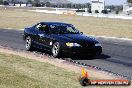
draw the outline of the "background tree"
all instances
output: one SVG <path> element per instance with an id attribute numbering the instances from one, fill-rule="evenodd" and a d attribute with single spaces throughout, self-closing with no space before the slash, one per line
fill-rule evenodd
<path id="1" fill-rule="evenodd" d="M 132 0 L 127 0 L 128 3 L 132 3 Z"/>
<path id="2" fill-rule="evenodd" d="M 0 0 L 0 4 L 3 4 L 3 0 Z"/>
<path id="3" fill-rule="evenodd" d="M 15 7 L 16 1 L 16 0 L 11 0 L 11 2 Z"/>
<path id="4" fill-rule="evenodd" d="M 76 4 L 76 8 L 79 9 L 81 9 L 82 5 L 80 4 Z"/>
<path id="5" fill-rule="evenodd" d="M 31 4 L 33 1 L 31 0 L 26 0 L 28 1 L 26 2 Z"/>
<path id="6" fill-rule="evenodd" d="M 9 5 L 9 2 L 7 1 L 3 1 L 3 5 Z"/>
<path id="7" fill-rule="evenodd" d="M 46 3 L 45 3 L 47 7 L 50 7 L 51 5 L 51 3 L 47 1 Z"/>
<path id="8" fill-rule="evenodd" d="M 72 4 L 70 3 L 68 3 L 67 6 L 67 8 L 72 8 Z"/>
<path id="9" fill-rule="evenodd" d="M 40 0 L 33 0 L 33 6 L 38 7 L 40 6 Z"/>

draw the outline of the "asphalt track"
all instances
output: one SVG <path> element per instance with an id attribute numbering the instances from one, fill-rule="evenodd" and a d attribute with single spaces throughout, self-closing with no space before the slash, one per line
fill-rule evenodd
<path id="1" fill-rule="evenodd" d="M 127 77 L 128 79 L 132 79 L 132 41 L 124 40 L 113 39 L 101 38 L 96 38 L 99 40 L 103 47 L 103 54 L 100 56 L 98 56 L 94 58 L 88 58 L 90 57 L 84 58 L 74 58 L 73 60 L 78 62 L 94 66 L 116 73 Z M 5 46 L 12 47 L 12 48 L 24 50 L 25 48 L 25 44 L 23 40 L 22 39 L 22 35 L 23 31 L 13 30 L 4 29 L 0 29 L 0 45 Z M 70 58 L 69 58 L 67 59 L 72 59 Z"/>

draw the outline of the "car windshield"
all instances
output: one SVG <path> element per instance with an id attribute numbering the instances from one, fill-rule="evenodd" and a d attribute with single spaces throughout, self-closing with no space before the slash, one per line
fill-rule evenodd
<path id="1" fill-rule="evenodd" d="M 56 24 L 52 24 L 51 26 L 50 24 L 50 29 L 51 33 L 56 34 L 79 34 L 80 33 L 74 26 L 70 25 L 66 25 L 62 24 L 64 25 L 58 24 L 60 25 Z"/>

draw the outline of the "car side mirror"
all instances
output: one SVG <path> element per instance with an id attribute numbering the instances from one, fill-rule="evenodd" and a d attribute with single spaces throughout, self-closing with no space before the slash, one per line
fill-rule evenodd
<path id="1" fill-rule="evenodd" d="M 79 32 L 82 34 L 83 34 L 83 32 Z"/>

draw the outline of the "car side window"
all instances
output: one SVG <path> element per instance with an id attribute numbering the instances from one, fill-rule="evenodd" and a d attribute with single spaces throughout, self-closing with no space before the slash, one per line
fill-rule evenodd
<path id="1" fill-rule="evenodd" d="M 37 24 L 39 25 L 36 25 L 36 29 L 38 29 L 38 31 L 41 26 L 41 24 Z"/>
<path id="2" fill-rule="evenodd" d="M 42 24 L 38 24 L 37 26 L 36 24 L 36 28 L 40 31 L 48 33 L 49 31 L 49 29 L 48 25 Z"/>
<path id="3" fill-rule="evenodd" d="M 36 29 L 40 30 L 38 31 L 43 31 L 43 30 L 45 26 L 46 25 L 39 24 L 37 26 L 36 24 Z"/>

